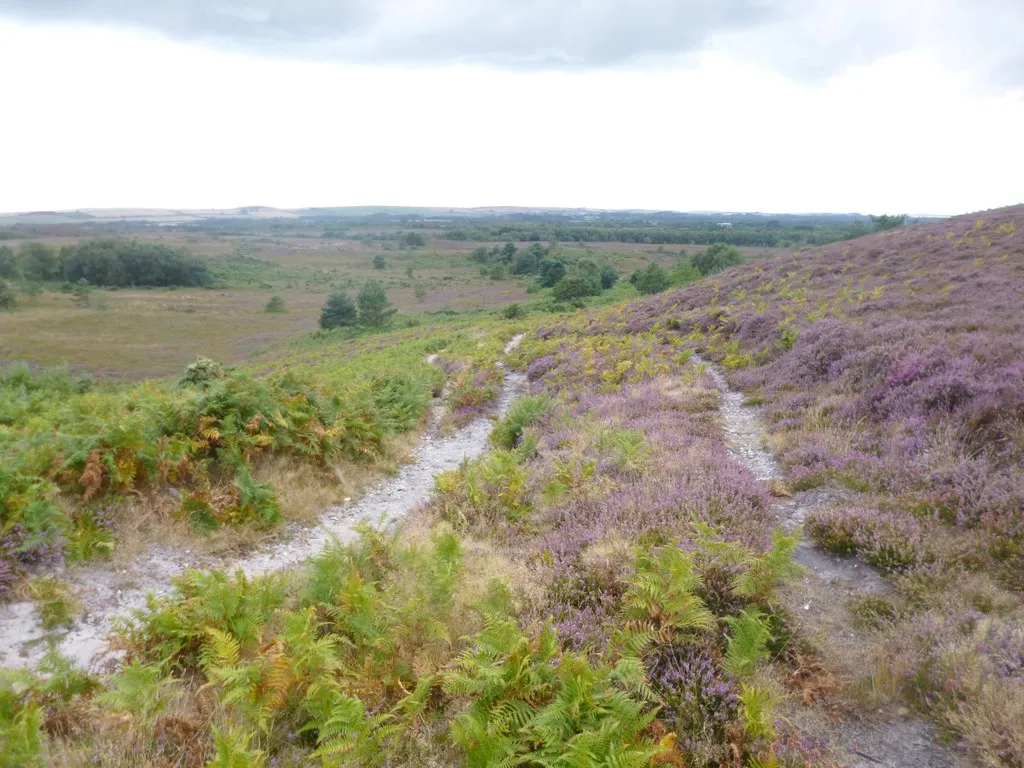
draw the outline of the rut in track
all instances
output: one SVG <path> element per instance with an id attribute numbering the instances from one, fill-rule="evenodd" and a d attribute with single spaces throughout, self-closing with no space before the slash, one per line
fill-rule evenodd
<path id="1" fill-rule="evenodd" d="M 827 718 L 803 706 L 785 713 L 788 718 L 828 748 L 842 765 L 852 768 L 950 768 L 967 764 L 965 759 L 942 743 L 931 725 L 903 710 L 871 712 L 844 711 L 841 719 Z M 836 557 L 803 539 L 795 557 L 805 569 L 804 577 L 782 596 L 803 631 L 827 658 L 830 649 L 849 651 L 842 656 L 853 659 L 868 643 L 854 627 L 848 605 L 853 598 L 886 592 L 891 585 L 871 567 L 853 558 Z M 784 480 L 784 473 L 765 444 L 766 433 L 758 406 L 744 406 L 745 395 L 731 388 L 721 370 L 705 363 L 721 394 L 720 412 L 730 453 L 759 479 L 767 482 Z M 839 490 L 818 488 L 775 500 L 774 508 L 782 527 L 788 531 L 798 527 L 813 510 L 841 502 L 850 495 Z M 865 670 L 839 670 L 854 675 Z"/>
<path id="2" fill-rule="evenodd" d="M 64 569 L 60 577 L 72 585 L 84 605 L 84 614 L 69 631 L 49 636 L 61 652 L 89 671 L 100 671 L 116 662 L 116 656 L 107 649 L 106 639 L 116 619 L 144 606 L 147 594 L 163 595 L 171 591 L 173 578 L 191 568 L 217 568 L 253 576 L 294 567 L 320 552 L 330 540 L 350 541 L 356 536 L 356 526 L 362 523 L 378 525 L 386 521 L 396 521 L 427 500 L 438 474 L 457 468 L 463 460 L 480 455 L 487 449 L 492 421 L 481 417 L 451 434 L 439 437 L 438 427 L 444 404 L 436 403 L 426 437 L 412 455 L 412 460 L 356 501 L 326 508 L 317 527 L 293 525 L 284 530 L 280 541 L 237 560 L 205 558 L 189 551 L 154 545 L 130 567 L 121 571 L 93 564 Z M 38 662 L 47 650 L 46 634 L 36 618 L 34 602 L 17 602 L 0 607 L 0 666 L 30 666 Z M 525 375 L 508 371 L 495 409 L 499 417 L 504 415 L 525 384 Z M 507 355 L 523 338 L 517 335 L 504 347 Z"/>

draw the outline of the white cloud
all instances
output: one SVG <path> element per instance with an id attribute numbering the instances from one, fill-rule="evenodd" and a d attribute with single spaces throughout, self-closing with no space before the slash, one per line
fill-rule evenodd
<path id="1" fill-rule="evenodd" d="M 469 66 L 407 68 L 277 60 L 226 53 L 135 33 L 82 26 L 25 26 L 0 22 L 0 71 L 18 74 L 5 82 L 6 115 L 0 122 L 3 176 L 0 211 L 92 207 L 225 207 L 254 204 L 281 206 L 368 204 L 453 205 L 526 205 L 735 210 L 953 213 L 1019 202 L 1024 155 L 1015 148 L 1024 130 L 1024 102 L 975 88 L 969 74 L 953 75 L 928 51 L 879 57 L 818 84 L 801 84 L 717 45 L 684 68 L 575 71 L 500 70 Z"/>

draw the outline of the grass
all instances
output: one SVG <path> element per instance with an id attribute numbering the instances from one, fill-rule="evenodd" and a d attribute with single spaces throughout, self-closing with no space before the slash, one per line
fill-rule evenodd
<path id="1" fill-rule="evenodd" d="M 42 627 L 47 630 L 52 630 L 70 627 L 80 611 L 80 603 L 68 585 L 57 577 L 52 575 L 43 575 L 35 578 L 28 582 L 27 591 L 36 604 L 36 608 Z"/>

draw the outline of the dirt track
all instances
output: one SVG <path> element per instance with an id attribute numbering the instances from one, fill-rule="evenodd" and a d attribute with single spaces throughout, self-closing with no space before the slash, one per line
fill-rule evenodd
<path id="1" fill-rule="evenodd" d="M 77 566 L 59 574 L 74 587 L 84 606 L 84 614 L 68 632 L 50 635 L 61 652 L 89 671 L 99 671 L 117 660 L 107 649 L 106 639 L 116 619 L 145 606 L 147 594 L 164 595 L 172 589 L 172 578 L 191 568 L 215 568 L 231 571 L 241 570 L 251 576 L 294 567 L 320 551 L 330 540 L 351 541 L 360 522 L 378 525 L 401 518 L 429 497 L 436 475 L 457 468 L 462 461 L 485 452 L 492 423 L 483 417 L 442 438 L 436 434 L 443 406 L 436 403 L 424 442 L 413 452 L 412 461 L 402 466 L 397 475 L 381 482 L 356 501 L 326 508 L 318 526 L 312 528 L 295 525 L 284 530 L 281 541 L 238 560 L 203 559 L 189 551 L 154 545 L 128 569 L 116 570 L 97 564 Z M 46 634 L 38 622 L 33 602 L 21 602 L 0 606 L 0 666 L 31 666 L 38 662 L 47 650 Z M 502 416 L 523 388 L 525 376 L 508 371 L 495 410 Z M 505 347 L 506 354 L 517 346 L 522 337 L 516 337 Z"/>

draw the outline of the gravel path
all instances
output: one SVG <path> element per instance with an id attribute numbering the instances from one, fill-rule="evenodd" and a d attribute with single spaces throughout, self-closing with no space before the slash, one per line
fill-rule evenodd
<path id="1" fill-rule="evenodd" d="M 848 768 L 949 768 L 968 764 L 963 758 L 941 742 L 935 728 L 904 710 L 843 713 L 842 719 L 826 718 L 806 707 L 796 707 L 786 713 L 792 722 L 830 749 L 838 761 Z M 842 558 L 821 550 L 808 540 L 802 540 L 795 558 L 805 567 L 805 574 L 783 596 L 802 629 L 823 651 L 848 649 L 852 658 L 868 644 L 854 627 L 847 603 L 853 598 L 887 591 L 891 586 L 876 570 L 854 558 Z M 746 396 L 730 387 L 720 368 L 704 363 L 721 393 L 720 411 L 730 453 L 759 479 L 783 481 L 785 476 L 772 453 L 765 446 L 766 433 L 759 407 L 743 405 Z M 774 508 L 784 529 L 791 530 L 801 525 L 810 511 L 844 501 L 850 495 L 842 490 L 817 488 L 775 500 Z M 863 675 L 863 668 L 851 672 Z"/>
<path id="2" fill-rule="evenodd" d="M 115 620 L 145 605 L 147 594 L 164 595 L 172 590 L 172 578 L 191 568 L 216 568 L 233 571 L 242 569 L 249 577 L 293 567 L 321 551 L 330 540 L 350 541 L 356 536 L 355 527 L 360 523 L 378 524 L 399 519 L 428 499 L 437 475 L 456 468 L 466 459 L 480 455 L 487 449 L 492 421 L 483 417 L 444 437 L 436 433 L 444 405 L 435 403 L 429 430 L 421 445 L 413 452 L 411 462 L 402 466 L 397 474 L 379 483 L 357 501 L 327 508 L 316 527 L 291 525 L 283 531 L 280 541 L 238 560 L 203 558 L 198 553 L 154 545 L 128 569 L 116 570 L 94 563 L 66 569 L 60 576 L 75 588 L 85 608 L 82 616 L 69 631 L 51 635 L 60 651 L 90 671 L 101 671 L 116 663 L 116 655 L 107 650 L 106 639 Z M 33 602 L 19 602 L 0 606 L 0 666 L 31 666 L 38 662 L 47 650 L 44 630 L 38 623 Z M 505 414 L 526 383 L 524 375 L 508 371 L 496 409 L 499 417 Z M 522 336 L 517 336 L 505 346 L 506 355 L 519 344 Z"/>

